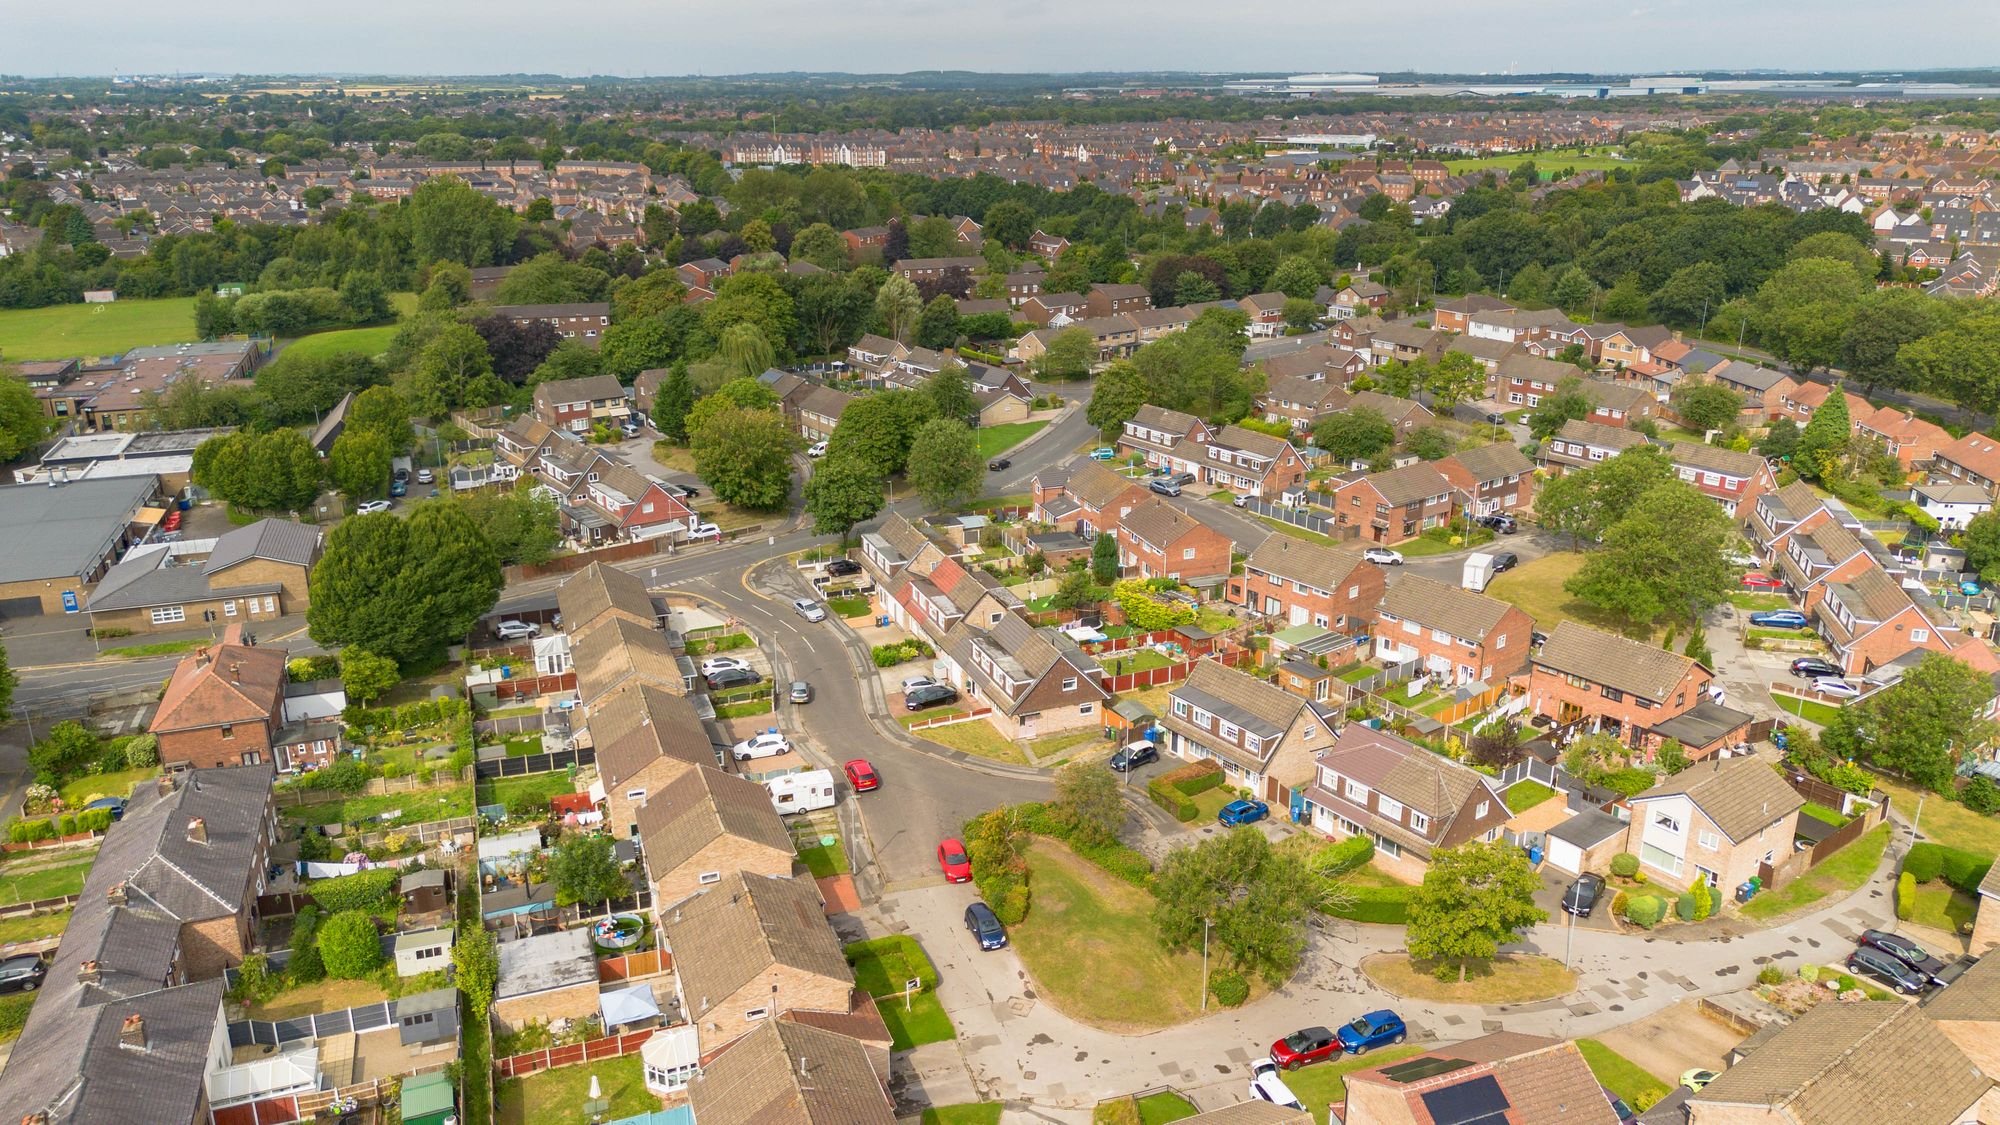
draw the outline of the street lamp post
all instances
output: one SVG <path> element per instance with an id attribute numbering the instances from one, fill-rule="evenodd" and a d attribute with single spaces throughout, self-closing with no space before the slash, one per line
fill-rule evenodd
<path id="1" fill-rule="evenodd" d="M 1209 987 L 1209 931 L 1211 920 L 1205 917 L 1203 935 L 1203 966 L 1201 1004 L 1200 1010 L 1205 1012 L 1207 1002 Z"/>

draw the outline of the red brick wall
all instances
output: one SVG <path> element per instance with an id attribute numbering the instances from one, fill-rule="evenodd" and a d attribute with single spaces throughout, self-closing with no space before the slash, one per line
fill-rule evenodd
<path id="1" fill-rule="evenodd" d="M 186 763 L 198 768 L 242 765 L 244 753 L 259 752 L 264 763 L 274 761 L 273 732 L 269 723 L 237 723 L 230 728 L 232 737 L 225 738 L 220 726 L 159 733 L 161 760 L 169 765 Z"/>

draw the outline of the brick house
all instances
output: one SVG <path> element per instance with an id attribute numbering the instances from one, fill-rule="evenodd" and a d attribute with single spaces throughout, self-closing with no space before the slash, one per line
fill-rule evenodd
<path id="1" fill-rule="evenodd" d="M 1034 324 L 1041 328 L 1060 328 L 1090 315 L 1087 311 L 1088 300 L 1082 295 L 1075 293 L 1038 293 L 1023 300 L 1017 311 L 1020 319 Z"/>
<path id="2" fill-rule="evenodd" d="M 1421 462 L 1383 472 L 1369 474 L 1341 484 L 1334 491 L 1336 524 L 1357 527 L 1363 539 L 1388 546 L 1418 537 L 1423 531 L 1450 523 L 1459 513 L 1463 496 L 1449 478 L 1433 464 Z"/>
<path id="3" fill-rule="evenodd" d="M 540 322 L 548 324 L 566 339 L 577 340 L 594 347 L 600 343 L 602 333 L 609 325 L 610 308 L 609 303 L 543 304 L 493 307 L 493 313 L 507 318 L 516 325 L 524 327 Z"/>
<path id="4" fill-rule="evenodd" d="M 1272 499 L 1304 485 L 1307 466 L 1294 447 L 1283 439 L 1231 424 L 1216 432 L 1207 444 L 1207 461 L 1200 476 L 1202 480 L 1240 494 Z"/>
<path id="5" fill-rule="evenodd" d="M 1396 433 L 1398 441 L 1408 438 L 1412 432 L 1436 420 L 1434 413 L 1420 403 L 1413 400 L 1389 395 L 1374 391 L 1355 392 L 1349 406 L 1350 410 L 1372 410 L 1387 420 Z"/>
<path id="6" fill-rule="evenodd" d="M 696 513 L 682 496 L 667 490 L 661 483 L 611 458 L 593 453 L 583 472 L 573 476 L 567 489 L 557 489 L 560 523 L 566 535 L 577 543 L 596 544 L 685 535 L 697 521 Z"/>
<path id="7" fill-rule="evenodd" d="M 734 872 L 727 872 L 705 892 L 661 913 L 660 931 L 671 954 L 683 1010 L 697 1029 L 704 1058 L 789 1011 L 800 1009 L 844 1014 L 850 1007 L 854 977 L 832 928 L 827 924 L 818 890 L 811 881 Z"/>
<path id="8" fill-rule="evenodd" d="M 1085 309 L 1089 316 L 1102 317 L 1151 309 L 1153 304 L 1150 292 L 1143 286 L 1132 284 L 1103 284 L 1093 286 L 1091 292 L 1085 296 Z"/>
<path id="9" fill-rule="evenodd" d="M 1482 515 L 1520 511 L 1531 506 L 1534 483 L 1534 465 L 1516 446 L 1507 442 L 1499 442 L 1454 454 L 1435 463 L 1438 470 L 1465 495 L 1467 515 Z"/>
<path id="10" fill-rule="evenodd" d="M 1283 618 L 1292 626 L 1308 624 L 1356 633 L 1367 624 L 1383 594 L 1386 580 L 1382 568 L 1362 558 L 1358 552 L 1325 546 L 1281 535 L 1267 537 L 1245 560 L 1243 574 L 1230 577 L 1225 600 L 1266 616 Z"/>
<path id="11" fill-rule="evenodd" d="M 1539 406 L 1542 400 L 1554 394 L 1563 381 L 1581 378 L 1582 373 L 1573 365 L 1517 351 L 1501 357 L 1495 372 L 1496 395 L 1509 404 L 1531 408 Z"/>
<path id="12" fill-rule="evenodd" d="M 1233 541 L 1227 536 L 1209 527 L 1162 500 L 1152 498 L 1129 509 L 1119 521 L 1116 529 L 1120 550 L 1120 566 L 1142 578 L 1167 577 L 1184 580 L 1227 575 L 1231 568 Z"/>
<path id="13" fill-rule="evenodd" d="M 158 738 L 161 762 L 169 767 L 261 766 L 275 762 L 274 748 L 283 720 L 285 688 L 288 681 L 285 650 L 249 646 L 242 642 L 242 625 L 229 625 L 218 644 L 200 648 L 180 659 L 148 729 Z"/>
<path id="14" fill-rule="evenodd" d="M 1776 478 L 1768 463 L 1756 454 L 1686 441 L 1676 441 L 1669 448 L 1669 458 L 1678 477 L 1721 505 L 1725 513 L 1734 517 L 1744 505 L 1753 503 L 1757 496 L 1776 487 Z"/>
<path id="15" fill-rule="evenodd" d="M 1471 319 L 1481 313 L 1513 312 L 1517 307 L 1502 299 L 1485 294 L 1473 293 L 1461 297 L 1438 302 L 1435 306 L 1433 314 L 1434 326 L 1442 330 L 1466 334 Z"/>
<path id="16" fill-rule="evenodd" d="M 1028 250 L 1032 253 L 1052 261 L 1060 257 L 1062 253 L 1068 249 L 1071 244 L 1069 240 L 1060 236 L 1051 235 L 1037 229 L 1031 236 L 1028 242 Z"/>
<path id="17" fill-rule="evenodd" d="M 620 688 L 599 696 L 590 709 L 587 728 L 591 745 L 595 747 L 599 778 L 592 785 L 592 801 L 603 806 L 606 827 L 617 837 L 637 836 L 641 810 L 672 783 L 694 769 L 721 770 L 733 766 L 727 754 L 713 746 L 692 703 L 686 697 L 643 682 L 629 682 Z"/>
<path id="18" fill-rule="evenodd" d="M 1980 1068 L 1990 1075 L 2000 1070 L 2000 962 L 1982 956 L 1992 946 L 1982 941 L 1986 930 L 1976 924 L 1969 952 L 1981 959 L 1954 982 L 1951 989 L 1930 996 L 1922 1009 L 1932 1022 Z M 1988 901 L 1986 889 L 1989 885 L 2000 890 L 2000 876 L 1994 876 L 1990 871 L 1981 885 L 1981 902 Z"/>
<path id="19" fill-rule="evenodd" d="M 1539 652 L 1532 654 L 1528 673 L 1528 690 L 1533 711 L 1560 724 L 1587 723 L 1590 731 L 1615 734 L 1629 745 L 1645 747 L 1647 729 L 1694 709 L 1701 701 L 1714 673 L 1693 659 L 1566 620 L 1555 627 Z"/>
<path id="20" fill-rule="evenodd" d="M 888 1092 L 890 1067 L 888 1047 L 846 1033 L 853 1025 L 848 1016 L 830 1020 L 822 1013 L 794 1012 L 789 1017 L 762 1023 L 701 1066 L 687 1084 L 688 1104 L 702 1125 L 894 1125 L 895 1105 Z M 870 1011 L 874 1027 L 882 1028 L 880 1012 Z"/>
<path id="21" fill-rule="evenodd" d="M 1981 433 L 1971 432 L 1937 451 L 1932 463 L 1932 471 L 1960 482 L 1975 485 L 2000 501 L 2000 442 Z"/>
<path id="22" fill-rule="evenodd" d="M 729 264 L 719 259 L 711 257 L 683 263 L 676 267 L 676 276 L 689 290 L 704 289 L 712 291 L 730 272 Z"/>
<path id="23" fill-rule="evenodd" d="M 1287 297 L 1281 292 L 1265 292 L 1246 295 L 1238 300 L 1239 309 L 1249 317 L 1247 331 L 1252 338 L 1280 335 L 1285 329 L 1284 306 Z"/>
<path id="24" fill-rule="evenodd" d="M 1289 808 L 1293 792 L 1304 787 L 1313 777 L 1312 753 L 1330 742 L 1338 709 L 1322 712 L 1317 704 L 1215 661 L 1196 661 L 1187 678 L 1170 689 L 1168 712 L 1160 721 L 1167 734 L 1164 749 L 1186 760 L 1213 760 L 1221 766 L 1230 785 L 1248 789 L 1258 798 Z"/>
<path id="25" fill-rule="evenodd" d="M 1213 432 L 1207 423 L 1191 415 L 1147 404 L 1143 406 L 1125 424 L 1117 442 L 1121 456 L 1139 456 L 1147 466 L 1192 474 L 1199 480 L 1207 462 L 1205 447 Z"/>
<path id="26" fill-rule="evenodd" d="M 1650 390 L 1633 383 L 1591 379 L 1584 382 L 1583 391 L 1591 403 L 1591 409 L 1585 420 L 1624 429 L 1640 419 L 1650 419 L 1658 413 L 1659 402 Z"/>
<path id="27" fill-rule="evenodd" d="M 563 631 L 575 642 L 606 621 L 619 617 L 645 629 L 657 629 L 661 616 L 643 579 L 635 574 L 597 561 L 565 581 L 558 589 L 557 606 L 563 618 Z"/>
<path id="28" fill-rule="evenodd" d="M 600 424 L 616 428 L 631 418 L 631 410 L 622 385 L 611 375 L 598 375 L 579 379 L 553 380 L 539 384 L 534 389 L 533 408 L 536 418 L 553 428 L 578 433 L 587 433 Z"/>
<path id="29" fill-rule="evenodd" d="M 1431 1106 L 1487 1106 L 1493 1111 L 1482 1118 L 1459 1117 L 1463 1121 L 1561 1123 L 1565 1125 L 1617 1125 L 1619 1119 L 1576 1043 L 1503 1030 L 1412 1058 L 1357 1071 L 1347 1077 L 1345 1101 L 1332 1107 L 1346 1125 L 1432 1125 L 1445 1118 L 1434 1113 Z"/>
<path id="30" fill-rule="evenodd" d="M 1421 879 L 1433 852 L 1476 840 L 1494 840 L 1511 814 L 1492 778 L 1389 733 L 1356 723 L 1347 725 L 1330 745 L 1315 754 L 1313 782 L 1305 791 L 1306 822 L 1321 833 L 1337 839 L 1363 834 L 1375 841 L 1378 861 L 1404 878 Z"/>
<path id="31" fill-rule="evenodd" d="M 1701 760 L 1629 800 L 1632 812 L 1624 850 L 1639 857 L 1652 882 L 1683 890 L 1699 877 L 1726 895 L 1758 874 L 1760 867 L 1775 866 L 1791 854 L 1798 813 L 1805 802 L 1769 764 L 1753 756 Z"/>
<path id="32" fill-rule="evenodd" d="M 1799 390 L 1799 383 L 1789 375 L 1759 365 L 1731 359 L 1711 369 L 1706 374 L 1710 380 L 1735 392 L 1743 399 L 1743 414 L 1746 421 L 1759 422 L 1773 420 L 1784 415 L 1784 401 Z"/>
<path id="33" fill-rule="evenodd" d="M 854 400 L 855 396 L 833 388 L 815 384 L 803 389 L 793 401 L 785 403 L 783 409 L 804 441 L 811 443 L 830 439 L 845 410 Z"/>
<path id="34" fill-rule="evenodd" d="M 1848 675 L 1861 675 L 1921 651 L 1950 652 L 1966 639 L 1957 622 L 1927 594 L 1906 589 L 1877 566 L 1869 565 L 1848 581 L 1825 582 L 1810 614 L 1814 629 L 1828 642 L 1833 661 Z"/>
<path id="35" fill-rule="evenodd" d="M 1868 570 L 1881 568 L 1874 552 L 1862 537 L 1865 533 L 1833 520 L 1823 518 L 1802 529 L 1795 529 L 1787 535 L 1775 560 L 1778 577 L 1784 582 L 1788 593 L 1797 600 L 1802 611 L 1810 616 L 1824 595 L 1827 584 L 1852 581 Z"/>
<path id="36" fill-rule="evenodd" d="M 1393 295 L 1389 289 L 1370 279 L 1363 278 L 1353 281 L 1333 294 L 1326 307 L 1330 316 L 1341 319 L 1345 319 L 1378 312 L 1387 306 Z"/>
<path id="37" fill-rule="evenodd" d="M 1424 673 L 1454 687 L 1481 681 L 1496 686 L 1521 672 L 1528 663 L 1534 619 L 1517 607 L 1502 600 L 1411 573 L 1387 590 L 1377 611 L 1374 632 L 1376 657 L 1391 664 L 1419 660 Z"/>
<path id="38" fill-rule="evenodd" d="M 1253 406 L 1267 423 L 1288 423 L 1297 431 L 1308 430 L 1322 418 L 1348 409 L 1353 397 L 1337 382 L 1327 378 L 1315 379 L 1275 375 L 1269 377 L 1266 388 L 1257 394 Z"/>
<path id="39" fill-rule="evenodd" d="M 1955 441 L 1950 434 L 1935 424 L 1917 417 L 1911 412 L 1882 407 L 1865 416 L 1852 419 L 1852 431 L 1860 437 L 1881 442 L 1887 452 L 1894 456 L 1906 471 L 1928 468 L 1938 452 Z"/>
<path id="40" fill-rule="evenodd" d="M 685 694 L 695 671 L 692 661 L 676 655 L 662 631 L 616 616 L 571 642 L 571 659 L 577 675 L 577 698 L 586 709 L 594 706 L 600 697 L 629 682 L 647 683 L 673 694 Z"/>
<path id="41" fill-rule="evenodd" d="M 936 650 L 951 664 L 949 681 L 965 692 L 964 706 L 992 708 L 987 720 L 1007 739 L 1023 739 L 1100 726 L 1110 697 L 1101 685 L 1102 669 L 1068 637 L 1051 628 L 1036 629 L 1014 612 L 995 611 L 987 620 L 962 619 L 943 636 Z"/>
<path id="42" fill-rule="evenodd" d="M 1650 444 L 1649 439 L 1639 432 L 1576 419 L 1566 421 L 1559 432 L 1542 446 L 1539 457 L 1543 468 L 1553 476 L 1561 476 L 1565 471 L 1587 468 L 1612 458 L 1633 447 Z"/>
<path id="43" fill-rule="evenodd" d="M 188 623 L 219 622 L 253 626 L 304 610 L 310 605 L 310 574 L 321 553 L 321 532 L 316 528 L 287 520 L 267 519 L 223 533 L 205 557 L 171 552 L 164 544 L 131 551 L 98 582 L 86 605 L 94 629 L 124 628 L 136 633 L 186 628 Z"/>
<path id="44" fill-rule="evenodd" d="M 770 791 L 764 785 L 710 768 L 685 769 L 637 808 L 637 837 L 642 843 L 655 909 L 665 911 L 720 884 L 728 872 L 788 880 L 793 874 L 795 854 L 790 833 L 773 807 Z"/>
<path id="45" fill-rule="evenodd" d="M 1039 471 L 1030 483 L 1033 499 L 1032 520 L 1073 531 L 1088 537 L 1115 530 L 1124 516 L 1149 498 L 1151 494 L 1136 482 L 1087 457 L 1077 457 L 1066 466 Z"/>

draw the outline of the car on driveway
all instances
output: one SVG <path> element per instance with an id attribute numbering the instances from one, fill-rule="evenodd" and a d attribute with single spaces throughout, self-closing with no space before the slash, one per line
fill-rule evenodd
<path id="1" fill-rule="evenodd" d="M 962 883 L 972 881 L 971 866 L 968 853 L 963 843 L 955 838 L 945 838 L 938 847 L 938 859 L 941 870 L 948 883 Z"/>
<path id="2" fill-rule="evenodd" d="M 811 702 L 813 698 L 813 688 L 808 681 L 792 681 L 789 688 L 789 701 L 794 704 L 806 704 Z"/>
<path id="3" fill-rule="evenodd" d="M 389 496 L 392 498 L 399 498 L 406 497 L 408 492 L 408 485 L 402 481 L 393 481 L 389 487 Z"/>
<path id="4" fill-rule="evenodd" d="M 1793 675 L 1807 678 L 1838 677 L 1843 676 L 1843 669 L 1821 658 L 1807 656 L 1795 659 L 1790 665 L 1790 670 Z"/>
<path id="5" fill-rule="evenodd" d="M 1330 1058 L 1341 1053 L 1340 1041 L 1333 1031 L 1323 1026 L 1315 1026 L 1301 1029 L 1273 1043 L 1270 1052 L 1271 1060 L 1286 1069 L 1293 1069 Z"/>
<path id="6" fill-rule="evenodd" d="M 1246 508 L 1251 498 L 1248 494 L 1237 494 L 1231 499 L 1232 506 L 1239 508 Z"/>
<path id="7" fill-rule="evenodd" d="M 1125 745 L 1114 752 L 1109 761 L 1110 768 L 1120 773 L 1157 760 L 1158 756 L 1156 745 L 1149 739 L 1139 739 Z"/>
<path id="8" fill-rule="evenodd" d="M 1783 585 L 1782 580 L 1770 575 L 1754 572 L 1743 574 L 1741 584 L 1746 587 L 1756 589 L 1780 589 Z"/>
<path id="9" fill-rule="evenodd" d="M 936 704 L 956 701 L 959 697 L 958 691 L 947 685 L 932 684 L 906 693 L 904 699 L 907 711 L 917 711 Z"/>
<path id="10" fill-rule="evenodd" d="M 1513 516 L 1500 513 L 1494 513 L 1476 517 L 1474 523 L 1479 526 L 1485 527 L 1501 534 L 1515 534 L 1518 530 L 1518 523 Z"/>
<path id="11" fill-rule="evenodd" d="M 826 454 L 828 447 L 828 441 L 822 440 L 811 444 L 807 449 L 807 455 L 812 458 L 819 458 Z"/>
<path id="12" fill-rule="evenodd" d="M 1383 1009 L 1367 1013 L 1340 1027 L 1337 1034 L 1344 1050 L 1351 1054 L 1362 1054 L 1379 1046 L 1399 1044 L 1406 1038 L 1407 1028 L 1401 1017 L 1392 1010 Z"/>
<path id="13" fill-rule="evenodd" d="M 848 577 L 860 574 L 863 570 L 860 564 L 851 559 L 845 558 L 837 558 L 828 563 L 826 570 L 827 574 L 832 577 Z"/>
<path id="14" fill-rule="evenodd" d="M 1772 628 L 1803 629 L 1809 624 L 1803 613 L 1793 610 L 1777 610 L 1752 613 L 1748 619 L 1752 626 Z"/>
<path id="15" fill-rule="evenodd" d="M 1006 470 L 1011 467 L 1011 461 L 1006 458 L 996 458 L 989 462 L 988 471 L 998 472 Z"/>
<path id="16" fill-rule="evenodd" d="M 356 515 L 363 515 L 381 513 L 390 511 L 393 506 L 392 501 L 384 499 L 364 502 L 356 506 Z"/>
<path id="17" fill-rule="evenodd" d="M 113 796 L 99 798 L 90 802 L 84 807 L 86 811 L 97 809 L 108 809 L 113 823 L 121 820 L 127 805 L 127 799 Z"/>
<path id="18" fill-rule="evenodd" d="M 761 674 L 752 669 L 726 669 L 705 677 L 706 685 L 711 692 L 761 683 L 763 679 Z"/>
<path id="19" fill-rule="evenodd" d="M 1850 699 L 1858 697 L 1861 693 L 1861 689 L 1839 677 L 1819 677 L 1813 681 L 1813 689 L 1816 693 L 1840 699 Z"/>
<path id="20" fill-rule="evenodd" d="M 1098 447 L 1089 454 L 1092 459 L 1100 461 L 1109 461 L 1116 458 L 1117 452 L 1114 447 Z"/>
<path id="21" fill-rule="evenodd" d="M 701 673 L 706 676 L 727 670 L 738 669 L 748 669 L 751 665 L 744 659 L 739 657 L 723 656 L 717 656 L 703 660 L 700 666 Z"/>
<path id="22" fill-rule="evenodd" d="M 772 731 L 765 731 L 736 743 L 731 748 L 733 757 L 738 761 L 744 761 L 765 757 L 775 757 L 791 750 L 788 738 L 780 732 Z"/>
<path id="23" fill-rule="evenodd" d="M 1363 556 L 1367 561 L 1381 565 L 1402 565 L 1404 561 L 1403 555 L 1399 552 L 1392 549 L 1381 547 L 1368 547 L 1362 551 Z"/>
<path id="24" fill-rule="evenodd" d="M 1566 888 L 1561 903 L 1562 909 L 1572 915 L 1588 918 L 1601 897 L 1606 884 L 1602 877 L 1593 873 L 1583 873 Z"/>
<path id="25" fill-rule="evenodd" d="M 793 600 L 792 604 L 796 612 L 808 622 L 815 623 L 824 621 L 826 617 L 825 609 L 818 603 L 810 599 L 801 598 Z"/>
<path id="26" fill-rule="evenodd" d="M 937 686 L 937 681 L 928 676 L 913 676 L 904 678 L 900 685 L 900 691 L 906 695 L 921 688 L 932 686 Z"/>
<path id="27" fill-rule="evenodd" d="M 1265 802 L 1247 799 L 1239 799 L 1230 802 L 1221 808 L 1217 815 L 1218 822 L 1225 826 L 1234 826 L 1249 825 L 1265 818 L 1269 812 L 1269 807 Z"/>
<path id="28" fill-rule="evenodd" d="M 1942 959 L 1932 954 L 1918 943 L 1906 937 L 1886 931 L 1870 929 L 1863 932 L 1860 938 L 1862 944 L 1888 953 L 1931 981 L 1938 982 L 1947 964 Z"/>
<path id="29" fill-rule="evenodd" d="M 989 906 L 982 901 L 976 901 L 966 908 L 964 916 L 965 925 L 982 950 L 991 951 L 1005 948 L 1009 942 L 1003 925 Z"/>
<path id="30" fill-rule="evenodd" d="M 416 474 L 416 481 L 421 484 L 430 484 L 435 483 L 435 476 L 433 471 L 429 468 L 420 468 Z"/>
<path id="31" fill-rule="evenodd" d="M 1912 968 L 1894 955 L 1870 945 L 1860 945 L 1845 960 L 1847 971 L 1872 977 L 1898 992 L 1911 995 L 1921 994 L 1929 985 L 1929 977 Z"/>
<path id="32" fill-rule="evenodd" d="M 847 761 L 843 768 L 849 782 L 856 792 L 866 792 L 880 788 L 880 779 L 869 761 L 858 758 Z"/>
<path id="33" fill-rule="evenodd" d="M 1493 554 L 1493 572 L 1497 574 L 1514 568 L 1519 565 L 1519 559 L 1516 553 L 1509 551 L 1504 551 Z"/>
<path id="34" fill-rule="evenodd" d="M 10 957 L 0 963 L 0 993 L 11 992 L 31 992 L 40 987 L 47 973 L 47 964 L 37 955 L 27 954 Z"/>
<path id="35" fill-rule="evenodd" d="M 1678 1085 L 1686 1088 L 1693 1092 L 1699 1092 L 1721 1075 L 1719 1071 L 1702 1068 L 1694 1068 L 1683 1072 L 1679 1079 Z"/>
<path id="36" fill-rule="evenodd" d="M 1269 1059 L 1254 1060 L 1251 1065 L 1252 1075 L 1249 1084 L 1249 1093 L 1251 1097 L 1290 1109 L 1303 1110 L 1304 1105 L 1284 1082 L 1277 1065 Z"/>
<path id="37" fill-rule="evenodd" d="M 706 522 L 700 522 L 690 527 L 687 533 L 687 539 L 692 542 L 720 538 L 720 530 L 717 524 Z"/>
<path id="38" fill-rule="evenodd" d="M 1177 497 L 1181 495 L 1182 489 L 1179 484 L 1170 479 L 1160 479 L 1149 482 L 1148 489 L 1157 494 L 1170 497 Z"/>
<path id="39" fill-rule="evenodd" d="M 538 637 L 541 630 L 538 624 L 512 619 L 500 621 L 495 625 L 493 631 L 496 638 L 504 640 L 517 640 Z"/>

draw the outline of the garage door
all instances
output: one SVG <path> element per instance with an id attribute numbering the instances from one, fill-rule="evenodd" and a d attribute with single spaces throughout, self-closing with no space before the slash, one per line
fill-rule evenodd
<path id="1" fill-rule="evenodd" d="M 19 618 L 43 615 L 42 601 L 36 597 L 0 599 L 0 618 Z"/>
<path id="2" fill-rule="evenodd" d="M 1581 874 L 1582 858 L 1582 850 L 1578 845 L 1552 837 L 1547 838 L 1546 862 L 1571 875 Z"/>

